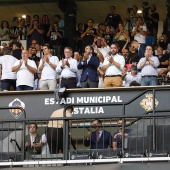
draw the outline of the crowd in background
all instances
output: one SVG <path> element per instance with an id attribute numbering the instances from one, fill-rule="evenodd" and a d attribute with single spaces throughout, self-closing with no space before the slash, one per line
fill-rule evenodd
<path id="1" fill-rule="evenodd" d="M 1 89 L 3 90 L 54 90 L 59 83 L 60 87 L 71 88 L 86 88 L 109 87 L 159 85 L 158 78 L 168 81 L 170 74 L 170 45 L 165 34 L 157 38 L 159 15 L 156 11 L 156 6 L 152 5 L 149 7 L 145 7 L 145 15 L 141 16 L 137 13 L 139 7 L 135 6 L 128 8 L 125 20 L 118 14 L 117 15 L 115 6 L 110 6 L 110 12 L 103 23 L 98 24 L 98 28 L 94 27 L 94 20 L 89 18 L 86 24 L 80 23 L 77 24 L 75 49 L 72 49 L 64 40 L 64 34 L 59 25 L 61 19 L 60 15 L 54 15 L 54 20 L 50 23 L 49 18 L 46 14 L 41 18 L 36 14 L 32 18 L 27 14 L 26 19 L 14 17 L 10 24 L 6 21 L 2 21 L 0 31 L 1 48 L 0 52 L 1 76 Z M 27 44 L 26 50 L 22 44 L 22 40 L 26 40 Z M 124 28 L 128 22 L 128 29 Z M 4 42 L 9 40 L 9 43 Z M 146 16 L 146 9 L 148 12 Z"/>

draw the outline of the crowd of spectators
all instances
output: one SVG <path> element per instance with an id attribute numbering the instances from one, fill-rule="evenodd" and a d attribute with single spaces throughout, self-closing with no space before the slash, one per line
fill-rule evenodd
<path id="1" fill-rule="evenodd" d="M 58 14 L 54 16 L 54 20 L 50 23 L 49 18 L 46 14 L 41 18 L 36 14 L 32 18 L 27 14 L 26 19 L 14 17 L 10 24 L 6 21 L 2 21 L 0 31 L 1 49 L 0 53 L 1 77 L 1 90 L 43 90 L 54 90 L 59 83 L 60 87 L 71 88 L 86 88 L 109 87 L 158 85 L 157 77 L 161 77 L 164 80 L 169 80 L 170 71 L 170 45 L 167 39 L 167 35 L 163 35 L 157 39 L 159 15 L 156 11 L 156 6 L 152 5 L 148 8 L 149 12 L 147 18 L 143 18 L 137 13 L 138 7 L 134 6 L 127 10 L 127 14 L 124 20 L 116 11 L 116 6 L 110 6 L 110 12 L 102 23 L 98 24 L 98 28 L 94 27 L 94 20 L 89 18 L 86 24 L 80 23 L 77 24 L 76 39 L 76 44 L 74 49 L 64 45 L 63 40 L 64 34 L 59 25 L 61 18 Z M 125 21 L 130 22 L 131 28 L 125 29 Z M 22 40 L 26 40 L 27 44 L 26 50 L 22 45 Z M 4 42 L 9 40 L 9 43 Z"/>

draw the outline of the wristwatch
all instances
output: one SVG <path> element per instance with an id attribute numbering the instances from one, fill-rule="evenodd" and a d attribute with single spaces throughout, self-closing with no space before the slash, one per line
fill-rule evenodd
<path id="1" fill-rule="evenodd" d="M 53 63 L 49 62 L 49 66 L 50 65 Z"/>

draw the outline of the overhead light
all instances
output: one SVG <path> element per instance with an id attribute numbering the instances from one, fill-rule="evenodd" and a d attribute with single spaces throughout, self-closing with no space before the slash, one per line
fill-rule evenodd
<path id="1" fill-rule="evenodd" d="M 26 15 L 22 15 L 22 18 L 26 18 Z"/>
<path id="2" fill-rule="evenodd" d="M 142 10 L 138 10 L 137 12 L 138 14 L 142 13 Z"/>

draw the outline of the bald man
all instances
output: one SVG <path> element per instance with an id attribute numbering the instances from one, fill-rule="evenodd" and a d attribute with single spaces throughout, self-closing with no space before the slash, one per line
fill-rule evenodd
<path id="1" fill-rule="evenodd" d="M 37 68 L 36 64 L 33 60 L 29 60 L 28 55 L 28 50 L 22 50 L 22 59 L 15 62 L 14 66 L 12 68 L 12 72 L 16 72 L 17 75 L 16 88 L 17 91 L 28 90 L 33 90 L 34 74 L 37 73 Z"/>

